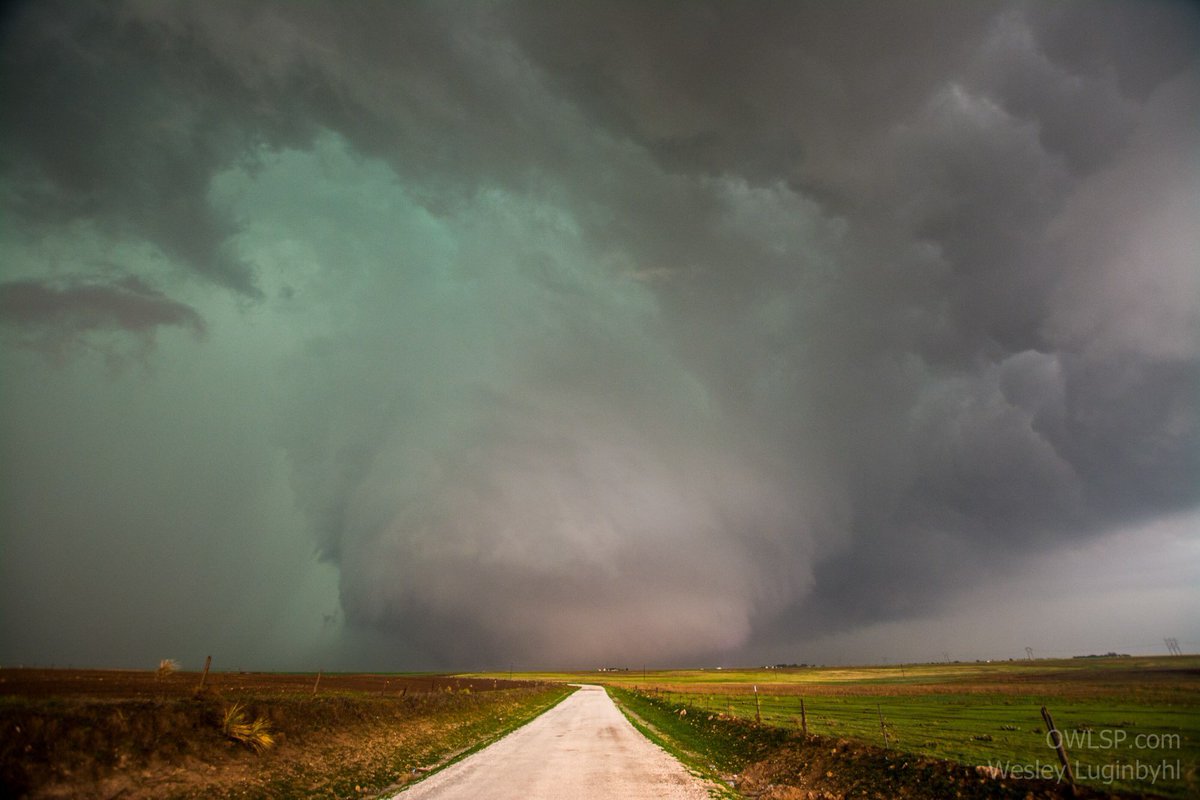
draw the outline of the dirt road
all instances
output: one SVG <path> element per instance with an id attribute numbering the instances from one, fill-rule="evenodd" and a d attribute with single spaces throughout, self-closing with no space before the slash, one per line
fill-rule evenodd
<path id="1" fill-rule="evenodd" d="M 626 720 L 600 686 L 584 686 L 553 709 L 498 742 L 397 795 L 393 800 L 580 800 L 600 798 L 620 798 L 624 800 L 706 800 L 709 796 L 705 783 L 689 774 L 678 761 L 642 736 Z"/>

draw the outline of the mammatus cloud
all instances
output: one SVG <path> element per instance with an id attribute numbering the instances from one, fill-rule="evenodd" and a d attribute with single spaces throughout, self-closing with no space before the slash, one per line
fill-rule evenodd
<path id="1" fill-rule="evenodd" d="M 337 596 L 314 564 L 291 595 L 262 588 L 279 610 L 345 619 L 341 645 L 297 624 L 287 658 L 391 659 L 410 666 L 817 658 L 795 652 L 917 629 L 972 586 L 1008 586 L 1028 564 L 1190 513 L 1200 501 L 1197 140 L 1200 58 L 1195 11 L 1185 4 L 760 4 L 436 6 L 171 5 L 130 3 L 22 7 L 7 19 L 0 92 L 11 112 L 0 129 L 5 267 L 0 303 L 8 329 L 5 368 L 61 405 L 20 392 L 4 404 L 5 449 L 31 454 L 38 430 L 49 454 L 67 451 L 46 409 L 98 424 L 134 411 L 145 424 L 97 441 L 149 464 L 162 428 L 173 431 L 175 470 L 197 484 L 154 501 L 141 523 L 128 517 L 141 467 L 115 473 L 105 503 L 83 488 L 74 456 L 37 456 L 52 486 L 97 513 L 103 531 L 218 507 L 211 563 L 304 564 L 313 550 L 337 571 Z M 55 563 L 34 541 L 68 543 L 80 533 L 41 510 L 31 483 L 11 479 L 4 535 L 26 562 Z M 153 370 L 110 374 L 100 389 L 81 343 L 133 335 Z M 218 409 L 239 434 L 227 457 L 205 462 L 208 432 Z M 29 652 L 26 626 L 6 634 L 7 653 Z M 10 345 L 25 342 L 59 354 L 57 366 Z M 39 612 L 47 624 L 66 613 L 71 593 Z M 162 533 L 161 552 L 184 534 Z"/>

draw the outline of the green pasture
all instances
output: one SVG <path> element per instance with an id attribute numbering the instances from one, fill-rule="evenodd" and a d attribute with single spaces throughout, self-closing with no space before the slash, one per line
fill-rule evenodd
<path id="1" fill-rule="evenodd" d="M 781 728 L 800 728 L 802 700 L 808 731 L 813 734 L 884 744 L 893 749 L 975 765 L 1058 766 L 1040 711 L 1046 705 L 1063 735 L 1071 764 L 1081 782 L 1094 786 L 1183 798 L 1200 796 L 1200 657 L 1186 656 L 841 667 L 804 667 L 784 669 L 720 669 L 521 673 L 520 678 L 596 683 L 633 690 L 706 713 L 753 719 Z"/>
<path id="2" fill-rule="evenodd" d="M 961 694 L 813 696 L 761 693 L 749 694 L 664 693 L 669 700 L 701 711 L 754 719 L 760 716 L 763 724 L 796 729 L 802 725 L 801 699 L 809 733 L 861 740 L 883 745 L 885 729 L 889 748 L 943 758 L 971 765 L 1000 765 L 1006 762 L 1023 765 L 1058 764 L 1040 712 L 1042 705 L 1048 706 L 1058 729 L 1064 733 L 1068 755 L 1081 780 L 1093 784 L 1111 783 L 1118 789 L 1159 792 L 1180 797 L 1193 796 L 1186 779 L 1200 761 L 1200 707 L 1193 705 L 1149 706 L 1109 699 L 1086 700 L 1036 696 Z M 1157 766 L 1158 775 L 1148 772 Z"/>

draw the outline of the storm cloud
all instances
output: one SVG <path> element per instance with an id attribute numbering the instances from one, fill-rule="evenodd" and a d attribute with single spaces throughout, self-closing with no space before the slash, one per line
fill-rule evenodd
<path id="1" fill-rule="evenodd" d="M 955 644 L 931 640 L 936 620 L 958 613 L 945 638 L 988 619 L 1040 569 L 1090 553 L 1097 610 L 1127 604 L 1140 590 L 1179 588 L 1144 611 L 1177 638 L 1196 640 L 1197 509 L 1200 504 L 1200 161 L 1200 17 L 1188 3 L 357 3 L 31 3 L 6 12 L 0 70 L 0 314 L 3 580 L 0 658 L 7 662 L 140 663 L 214 648 L 239 663 L 269 666 L 442 667 L 692 663 L 936 657 Z M 1158 640 L 1125 615 L 1068 637 L 1051 613 L 990 644 L 1146 650 Z M 1106 547 L 1157 552 L 1163 561 L 1132 582 Z M 961 657 L 996 654 L 976 640 Z"/>

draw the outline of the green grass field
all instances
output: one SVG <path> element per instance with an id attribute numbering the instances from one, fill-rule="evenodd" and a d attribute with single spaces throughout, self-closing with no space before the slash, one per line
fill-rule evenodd
<path id="1" fill-rule="evenodd" d="M 802 700 L 809 732 L 883 745 L 885 729 L 889 748 L 976 765 L 1059 766 L 1039 710 L 1046 705 L 1064 736 L 1069 758 L 1081 784 L 1182 798 L 1200 796 L 1200 657 L 1173 657 L 1049 660 L 1011 662 L 746 670 L 620 671 L 528 674 L 520 677 L 597 683 L 634 690 L 708 712 L 760 720 L 767 725 L 789 728 L 800 727 Z"/>

